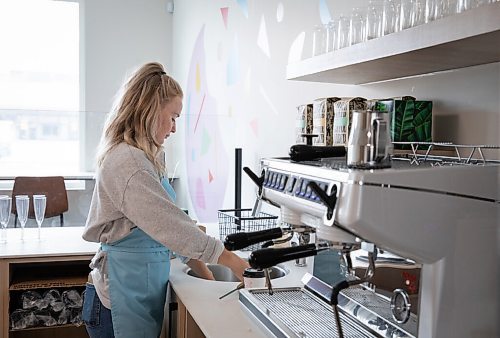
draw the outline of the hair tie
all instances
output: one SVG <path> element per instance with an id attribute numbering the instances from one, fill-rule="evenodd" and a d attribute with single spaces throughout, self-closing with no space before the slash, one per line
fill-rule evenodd
<path id="1" fill-rule="evenodd" d="M 162 75 L 166 75 L 166 72 L 162 71 L 160 72 L 159 73 L 160 77 Z"/>

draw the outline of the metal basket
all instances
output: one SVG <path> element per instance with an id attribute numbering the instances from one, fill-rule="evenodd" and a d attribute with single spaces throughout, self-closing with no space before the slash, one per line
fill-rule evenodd
<path id="1" fill-rule="evenodd" d="M 252 209 L 227 209 L 223 210 L 219 210 L 218 213 L 220 239 L 224 241 L 227 235 L 240 232 L 249 232 L 269 229 L 277 226 L 277 220 L 278 216 L 274 216 L 266 213 L 260 212 L 256 216 L 252 216 Z M 243 251 L 252 251 L 260 248 L 262 243 L 254 244 L 240 250 Z"/>

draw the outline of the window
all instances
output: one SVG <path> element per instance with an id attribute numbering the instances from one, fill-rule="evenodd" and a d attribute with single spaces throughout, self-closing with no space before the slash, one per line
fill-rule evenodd
<path id="1" fill-rule="evenodd" d="M 0 55 L 0 175 L 45 175 L 75 173 L 79 171 L 79 117 L 80 95 L 79 2 L 42 0 L 1 0 L 0 5 L 0 44 L 2 48 Z"/>

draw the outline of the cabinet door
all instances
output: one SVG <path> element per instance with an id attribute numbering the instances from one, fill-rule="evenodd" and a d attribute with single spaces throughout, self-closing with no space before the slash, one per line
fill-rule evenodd
<path id="1" fill-rule="evenodd" d="M 178 307 L 177 324 L 177 338 L 205 338 L 205 336 L 190 314 L 187 310 L 183 303 L 177 298 Z"/>
<path id="2" fill-rule="evenodd" d="M 0 260 L 0 338 L 8 338 L 9 320 L 9 290 L 8 286 L 9 282 L 8 265 L 4 260 Z"/>

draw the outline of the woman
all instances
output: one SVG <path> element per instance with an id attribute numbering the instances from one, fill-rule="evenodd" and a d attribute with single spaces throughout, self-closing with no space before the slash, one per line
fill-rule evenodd
<path id="1" fill-rule="evenodd" d="M 126 83 L 105 129 L 101 143 L 95 187 L 83 236 L 84 240 L 101 243 L 101 247 L 91 262 L 91 270 L 86 290 L 82 316 L 90 337 L 158 337 L 161 330 L 169 271 L 171 250 L 189 259 L 188 265 L 206 278 L 214 278 L 203 263 L 218 263 L 229 267 L 240 279 L 248 263 L 225 249 L 220 241 L 204 234 L 184 212 L 174 205 L 175 194 L 165 178 L 164 154 L 162 148 L 164 140 L 176 131 L 176 120 L 181 114 L 183 93 L 178 83 L 166 73 L 159 63 L 148 63 L 141 67 Z"/>

